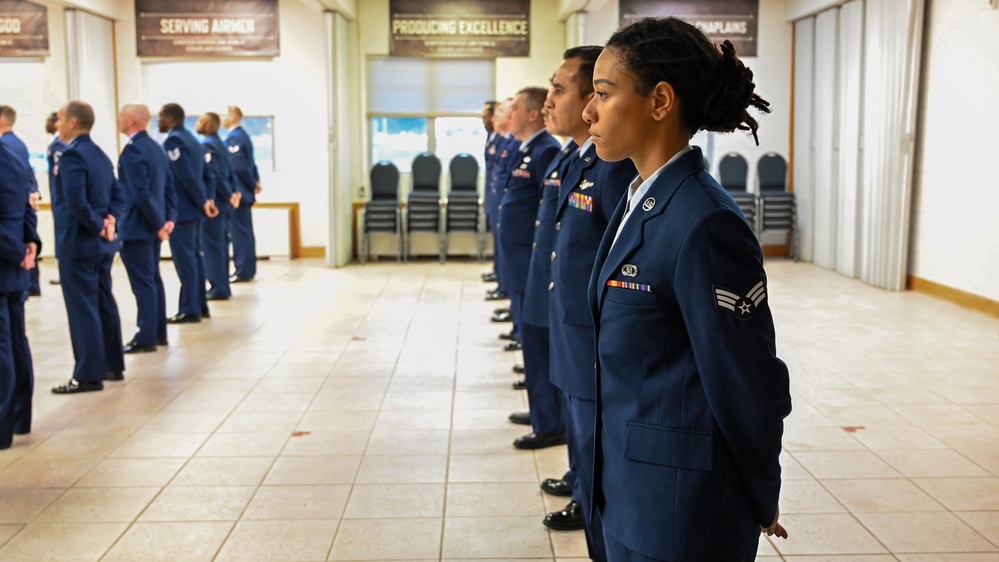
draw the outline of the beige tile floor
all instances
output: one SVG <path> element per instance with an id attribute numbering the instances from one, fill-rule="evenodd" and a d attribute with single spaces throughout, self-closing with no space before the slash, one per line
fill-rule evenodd
<path id="1" fill-rule="evenodd" d="M 234 286 L 235 299 L 212 305 L 213 318 L 203 324 L 171 327 L 169 349 L 128 359 L 127 379 L 99 393 L 67 397 L 50 395 L 48 388 L 68 378 L 72 362 L 59 287 L 43 286 L 44 296 L 27 304 L 37 380 L 34 432 L 0 454 L 0 560 L 235 561 L 404 560 L 582 560 L 586 551 L 580 533 L 549 533 L 541 524 L 542 515 L 565 502 L 541 495 L 536 482 L 565 470 L 564 447 L 535 452 L 515 451 L 509 443 L 524 430 L 505 421 L 507 413 L 525 408 L 524 393 L 511 390 L 513 355 L 502 351 L 479 277 L 485 266 L 469 262 L 372 263 L 334 271 L 308 260 L 262 263 L 257 283 Z M 776 314 L 780 354 L 791 368 L 794 409 L 786 424 L 782 518 L 792 537 L 786 541 L 761 540 L 759 559 L 819 562 L 999 562 L 999 320 L 918 294 L 883 292 L 810 265 L 770 261 L 770 302 Z M 134 305 L 121 266 L 115 266 L 116 288 L 126 339 L 134 330 Z M 171 310 L 175 303 L 176 277 L 164 262 Z M 43 262 L 43 280 L 54 277 L 55 263 Z"/>

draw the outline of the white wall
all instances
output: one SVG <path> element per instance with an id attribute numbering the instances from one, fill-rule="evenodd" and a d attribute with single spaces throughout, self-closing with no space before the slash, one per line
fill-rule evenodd
<path id="1" fill-rule="evenodd" d="M 999 67 L 996 63 L 996 39 L 999 35 L 999 10 L 991 10 L 986 1 L 935 0 L 928 5 L 924 69 L 910 257 L 910 273 L 914 276 L 999 302 L 999 221 L 995 219 L 999 201 L 999 144 L 995 136 L 999 127 L 999 107 L 996 102 L 999 89 Z"/>
<path id="2" fill-rule="evenodd" d="M 261 165 L 261 179 L 264 189 L 257 199 L 262 202 L 300 202 L 302 246 L 326 246 L 329 225 L 328 208 L 329 177 L 327 163 L 326 92 L 323 18 L 319 9 L 296 0 L 280 0 L 281 55 L 272 59 L 139 59 L 136 55 L 134 3 L 126 0 L 122 5 L 122 19 L 117 26 L 120 103 L 145 102 L 154 113 L 166 102 L 179 103 L 190 116 L 209 111 L 225 114 L 226 105 L 239 105 L 246 115 L 270 115 L 274 116 L 275 171 Z"/>
<path id="3" fill-rule="evenodd" d="M 756 163 L 761 156 L 772 151 L 789 158 L 789 134 L 791 111 L 791 79 L 792 25 L 784 20 L 785 0 L 760 0 L 760 16 L 758 56 L 743 59 L 745 64 L 753 70 L 758 93 L 771 103 L 771 114 L 758 117 L 760 144 L 757 148 L 751 135 L 739 131 L 729 134 L 715 135 L 714 151 L 716 160 L 728 152 L 739 152 L 746 157 L 750 165 L 750 186 L 756 186 Z M 604 44 L 618 27 L 619 0 L 611 0 L 588 12 L 586 18 L 586 30 L 585 44 Z"/>

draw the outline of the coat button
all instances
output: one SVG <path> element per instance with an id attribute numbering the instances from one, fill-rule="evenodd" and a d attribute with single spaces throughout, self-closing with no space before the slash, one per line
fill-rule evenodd
<path id="1" fill-rule="evenodd" d="M 540 226 L 540 220 L 536 220 L 535 222 L 535 226 L 536 228 Z"/>
<path id="2" fill-rule="evenodd" d="M 556 258 L 556 253 L 554 250 L 551 254 L 551 261 L 554 261 Z"/>
<path id="3" fill-rule="evenodd" d="M 548 288 L 549 291 L 552 291 L 554 288 L 554 282 L 550 282 Z"/>
<path id="4" fill-rule="evenodd" d="M 560 221 L 558 221 L 557 223 L 556 221 L 555 227 L 556 231 L 560 231 L 561 225 Z"/>
<path id="5" fill-rule="evenodd" d="M 532 243 L 532 250 L 536 249 L 536 242 L 534 243 Z"/>

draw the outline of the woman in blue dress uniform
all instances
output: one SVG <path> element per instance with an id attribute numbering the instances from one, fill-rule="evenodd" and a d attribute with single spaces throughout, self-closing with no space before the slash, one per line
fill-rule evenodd
<path id="1" fill-rule="evenodd" d="M 755 559 L 761 531 L 787 537 L 778 520 L 782 421 L 791 410 L 787 366 L 776 356 L 775 335 L 761 246 L 733 199 L 706 171 L 701 151 L 687 142 L 700 129 L 718 132 L 749 130 L 756 136 L 757 123 L 747 112 L 749 106 L 766 113 L 769 105 L 753 91 L 752 73 L 737 57 L 730 42 L 716 48 L 696 27 L 675 18 L 646 18 L 614 33 L 594 67 L 594 96 L 584 111 L 599 158 L 610 162 L 631 158 L 639 172 L 611 219 L 597 254 L 588 292 L 597 343 L 597 409 L 593 503 L 602 518 L 608 561 L 743 561 Z"/>

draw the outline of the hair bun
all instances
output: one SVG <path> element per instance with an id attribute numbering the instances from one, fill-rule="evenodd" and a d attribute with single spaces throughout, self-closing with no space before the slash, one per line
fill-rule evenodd
<path id="1" fill-rule="evenodd" d="M 702 128 L 713 132 L 731 132 L 737 129 L 751 131 L 758 146 L 759 142 L 756 132 L 758 125 L 757 121 L 747 113 L 747 109 L 751 106 L 763 113 L 770 113 L 769 103 L 756 94 L 752 70 L 746 67 L 736 54 L 735 47 L 728 39 L 721 44 L 721 54 L 716 67 L 716 84 L 711 94 L 705 99 Z"/>

